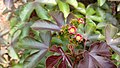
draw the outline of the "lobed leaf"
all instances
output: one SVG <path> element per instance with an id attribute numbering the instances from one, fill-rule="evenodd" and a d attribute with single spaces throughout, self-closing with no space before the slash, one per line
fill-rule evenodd
<path id="1" fill-rule="evenodd" d="M 62 57 L 63 56 L 51 56 L 47 58 L 46 63 L 46 68 L 51 68 L 57 64 L 58 64 L 58 63 Z"/>
<path id="2" fill-rule="evenodd" d="M 49 13 L 56 22 L 59 27 L 60 27 L 65 24 L 64 20 L 64 16 L 62 12 L 60 11 L 53 11 Z"/>
<path id="3" fill-rule="evenodd" d="M 35 1 L 43 4 L 52 5 L 57 5 L 56 0 L 35 0 Z"/>
<path id="4" fill-rule="evenodd" d="M 61 57 L 62 55 L 63 60 L 62 58 L 62 62 L 60 62 L 61 66 L 62 64 L 64 68 L 66 65 L 64 67 L 63 63 L 67 63 L 69 67 L 72 67 L 72 64 L 70 58 L 66 55 L 61 47 L 58 47 L 54 45 L 50 48 L 50 51 L 59 53 L 60 55 Z M 60 66 L 59 65 L 59 67 L 60 67 Z"/>
<path id="5" fill-rule="evenodd" d="M 47 49 L 49 47 L 43 43 L 41 43 L 31 38 L 25 38 L 21 40 L 18 44 L 19 46 L 25 48 L 29 49 L 29 48 L 41 50 L 39 49 Z"/>
<path id="6" fill-rule="evenodd" d="M 97 0 L 99 6 L 102 6 L 106 1 L 107 0 Z"/>
<path id="7" fill-rule="evenodd" d="M 103 42 L 99 42 L 92 44 L 90 47 L 90 52 L 86 51 L 84 53 L 84 59 L 79 62 L 78 68 L 99 68 L 97 67 L 104 68 L 117 68 L 115 64 L 114 64 L 107 58 L 106 57 L 111 55 L 107 44 Z"/>
<path id="8" fill-rule="evenodd" d="M 21 20 L 21 21 L 25 21 L 29 19 L 30 16 L 34 9 L 34 2 L 30 2 L 26 4 L 25 4 L 23 9 L 19 15 Z"/>
<path id="9" fill-rule="evenodd" d="M 72 19 L 77 19 L 77 17 L 74 17 L 76 16 L 72 13 L 69 13 L 68 17 L 67 15 L 67 19 L 66 24 L 69 24 L 70 23 Z"/>
<path id="10" fill-rule="evenodd" d="M 119 31 L 118 30 L 116 27 L 109 24 L 109 25 L 106 26 L 105 31 L 105 35 L 107 43 L 114 51 L 120 55 L 120 48 L 118 46 L 120 43 L 120 38 L 116 38 L 114 39 L 115 34 Z"/>
<path id="11" fill-rule="evenodd" d="M 61 12 L 62 11 L 63 12 L 65 19 L 67 17 L 70 11 L 69 5 L 66 3 L 59 0 L 58 2 L 58 6 Z"/>
<path id="12" fill-rule="evenodd" d="M 41 49 L 40 51 L 29 56 L 27 58 L 24 62 L 24 68 L 34 68 L 39 62 L 46 54 L 47 53 L 47 49 Z"/>
<path id="13" fill-rule="evenodd" d="M 77 8 L 78 7 L 78 3 L 77 0 L 67 0 L 65 1 L 74 7 Z"/>
<path id="14" fill-rule="evenodd" d="M 40 34 L 40 36 L 44 44 L 48 46 L 50 45 L 51 37 L 51 32 L 49 31 L 41 31 Z"/>
<path id="15" fill-rule="evenodd" d="M 31 27 L 32 28 L 35 30 L 49 30 L 56 31 L 60 31 L 60 27 L 54 24 L 49 21 L 48 21 L 39 20 L 35 22 Z"/>
<path id="16" fill-rule="evenodd" d="M 48 17 L 48 13 L 47 12 L 39 3 L 35 2 L 34 6 L 35 4 L 35 10 L 39 18 L 47 20 L 50 19 Z"/>

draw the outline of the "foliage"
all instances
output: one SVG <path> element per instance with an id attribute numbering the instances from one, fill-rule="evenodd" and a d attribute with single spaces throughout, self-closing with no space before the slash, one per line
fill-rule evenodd
<path id="1" fill-rule="evenodd" d="M 110 2 L 106 0 L 97 0 L 97 2 L 87 5 L 83 3 L 76 0 L 44 0 L 34 0 L 36 1 L 30 0 L 31 1 L 26 0 L 22 0 L 18 1 L 14 0 L 4 0 L 4 4 L 6 5 L 6 9 L 3 11 L 3 15 L 8 13 L 8 19 L 10 23 L 10 29 L 11 30 L 7 31 L 0 32 L 0 48 L 1 46 L 0 53 L 0 67 L 25 68 L 54 68 L 52 67 L 59 68 L 117 68 L 120 64 L 119 60 L 120 50 L 120 29 L 119 16 L 120 18 L 119 9 L 119 4 L 117 8 L 118 11 L 114 11 L 113 8 L 115 7 L 109 7 L 111 2 Z M 3 40 L 3 36 L 8 33 L 9 35 L 8 40 Z M 15 6 L 17 2 L 18 3 L 22 4 L 20 5 Z M 115 15 L 114 12 L 117 12 Z"/>

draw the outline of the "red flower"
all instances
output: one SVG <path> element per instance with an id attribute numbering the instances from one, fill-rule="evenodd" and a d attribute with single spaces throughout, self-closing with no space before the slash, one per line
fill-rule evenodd
<path id="1" fill-rule="evenodd" d="M 68 28 L 68 32 L 71 34 L 75 34 L 77 30 L 75 26 L 71 26 Z"/>
<path id="2" fill-rule="evenodd" d="M 75 36 L 75 39 L 79 42 L 83 40 L 83 38 L 81 34 L 77 33 Z"/>
<path id="3" fill-rule="evenodd" d="M 85 23 L 83 18 L 78 18 L 78 23 L 80 23 L 84 24 Z"/>

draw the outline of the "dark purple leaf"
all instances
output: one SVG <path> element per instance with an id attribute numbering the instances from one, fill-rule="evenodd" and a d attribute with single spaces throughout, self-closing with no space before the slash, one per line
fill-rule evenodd
<path id="1" fill-rule="evenodd" d="M 67 68 L 66 61 L 67 60 L 62 60 L 58 67 L 59 68 Z"/>
<path id="2" fill-rule="evenodd" d="M 39 62 L 46 54 L 47 53 L 47 49 L 43 49 L 39 51 L 27 57 L 27 58 L 24 62 L 24 68 L 34 68 Z"/>
<path id="3" fill-rule="evenodd" d="M 84 59 L 80 61 L 79 65 L 78 63 L 78 68 L 97 68 L 97 67 L 93 61 L 92 57 L 90 57 L 89 52 L 86 51 L 84 54 Z"/>
<path id="4" fill-rule="evenodd" d="M 93 53 L 98 55 L 107 56 L 111 56 L 111 53 L 110 53 L 108 45 L 104 42 L 96 42 L 98 43 L 93 43 L 90 48 L 90 53 Z"/>
<path id="5" fill-rule="evenodd" d="M 60 26 L 64 25 L 65 21 L 64 23 L 64 16 L 62 12 L 60 11 L 53 11 L 49 13 L 53 18 L 56 22 L 59 27 L 62 27 Z"/>
<path id="6" fill-rule="evenodd" d="M 59 48 L 61 47 L 56 47 L 56 45 L 53 45 L 49 50 L 53 52 L 61 53 Z"/>
<path id="7" fill-rule="evenodd" d="M 107 56 L 110 56 L 110 52 L 107 44 L 103 42 L 98 42 L 93 44 L 92 44 L 90 48 L 90 52 L 85 51 L 84 54 L 84 58 L 81 62 L 80 60 L 78 67 L 81 68 L 117 68 L 115 64 L 113 64 L 108 58 L 107 60 Z M 83 65 L 85 66 L 82 66 Z"/>
<path id="8" fill-rule="evenodd" d="M 44 43 L 45 44 L 48 46 L 50 45 L 51 38 L 52 36 L 51 37 L 51 32 L 49 31 L 41 31 L 40 34 L 40 36 L 42 40 Z"/>
<path id="9" fill-rule="evenodd" d="M 50 51 L 59 53 L 59 55 L 60 53 L 63 58 L 63 60 L 65 60 L 69 66 L 70 67 L 72 67 L 72 64 L 70 59 L 64 52 L 61 47 L 58 47 L 54 45 L 50 48 Z"/>
<path id="10" fill-rule="evenodd" d="M 62 57 L 63 56 L 51 56 L 47 58 L 46 63 L 46 68 L 51 68 L 57 64 Z"/>
<path id="11" fill-rule="evenodd" d="M 31 27 L 36 30 L 49 30 L 56 31 L 60 31 L 60 27 L 58 27 L 58 26 L 54 24 L 49 21 L 47 21 L 39 20 L 35 22 Z"/>
<path id="12" fill-rule="evenodd" d="M 10 9 L 13 7 L 13 0 L 4 0 L 4 3 L 7 8 Z"/>
<path id="13" fill-rule="evenodd" d="M 72 19 L 77 19 L 77 17 L 75 17 L 73 13 L 70 13 L 67 18 L 66 24 L 69 24 Z"/>

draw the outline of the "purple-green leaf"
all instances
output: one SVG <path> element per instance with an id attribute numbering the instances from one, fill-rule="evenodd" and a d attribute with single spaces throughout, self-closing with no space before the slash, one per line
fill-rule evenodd
<path id="1" fill-rule="evenodd" d="M 112 37 L 113 39 L 115 35 L 118 31 L 118 29 L 114 26 L 110 24 L 106 26 L 105 29 L 105 35 L 107 43 L 110 44 Z"/>
<path id="2" fill-rule="evenodd" d="M 48 47 L 50 44 L 51 39 L 52 35 L 51 37 L 51 32 L 49 31 L 41 31 L 40 34 L 40 36 L 44 44 L 46 44 Z"/>
<path id="3" fill-rule="evenodd" d="M 30 16 L 33 11 L 35 6 L 34 7 L 34 2 L 30 2 L 26 4 L 25 3 L 23 10 L 21 11 L 19 17 L 20 15 L 21 21 L 25 21 L 29 19 Z"/>
<path id="4" fill-rule="evenodd" d="M 60 27 L 55 24 L 54 24 L 49 21 L 39 20 L 35 22 L 31 27 L 32 28 L 35 30 L 49 30 L 56 31 L 60 31 Z"/>
<path id="5" fill-rule="evenodd" d="M 66 24 L 69 24 L 72 19 L 77 19 L 77 17 L 74 17 L 76 16 L 72 13 L 68 13 L 70 14 L 67 16 L 67 19 Z"/>
<path id="6" fill-rule="evenodd" d="M 25 61 L 24 62 L 24 68 L 34 68 L 39 62 L 46 54 L 47 53 L 47 49 L 43 49 L 27 57 Z"/>
<path id="7" fill-rule="evenodd" d="M 59 27 L 60 27 L 65 24 L 64 20 L 64 16 L 62 12 L 60 11 L 53 11 L 49 13 L 56 22 Z"/>
<path id="8" fill-rule="evenodd" d="M 118 46 L 120 43 L 120 38 L 114 38 L 116 34 L 118 31 L 118 30 L 115 26 L 111 25 L 107 25 L 105 29 L 105 34 L 107 43 L 114 51 L 120 55 L 120 48 Z"/>
<path id="9" fill-rule="evenodd" d="M 23 39 L 18 43 L 19 47 L 23 47 L 27 49 L 29 48 L 41 50 L 39 49 L 47 49 L 49 47 L 43 43 L 37 41 L 31 38 L 25 38 Z"/>

